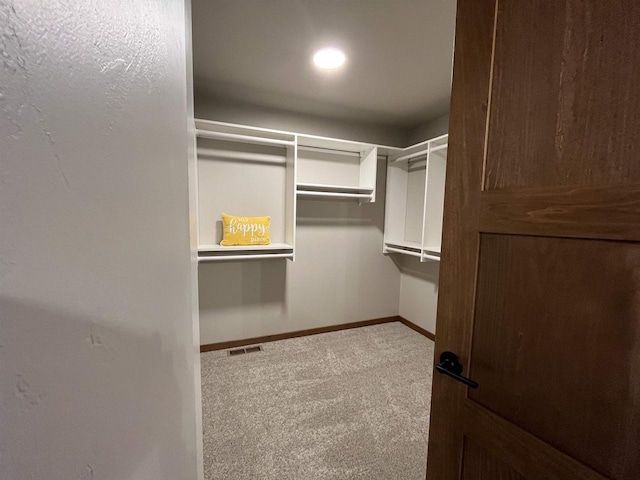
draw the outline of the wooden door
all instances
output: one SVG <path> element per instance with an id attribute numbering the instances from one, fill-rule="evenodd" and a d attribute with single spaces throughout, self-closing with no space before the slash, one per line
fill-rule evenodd
<path id="1" fill-rule="evenodd" d="M 436 363 L 442 351 L 456 352 L 464 368 L 462 373 L 480 384 L 475 391 L 447 376 L 434 374 L 433 398 L 428 467 L 428 480 L 469 479 L 640 479 L 640 169 L 640 2 L 633 0 L 458 0 L 457 23 L 436 349 Z"/>

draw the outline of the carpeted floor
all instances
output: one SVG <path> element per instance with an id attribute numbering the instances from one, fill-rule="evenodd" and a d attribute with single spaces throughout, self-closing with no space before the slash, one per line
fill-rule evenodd
<path id="1" fill-rule="evenodd" d="M 243 480 L 248 479 L 309 480 L 323 479 L 420 480 L 425 479 L 428 428 L 433 360 L 433 342 L 398 322 L 262 344 L 264 351 L 229 357 L 226 351 L 202 353 L 202 378 L 204 441 L 205 479 Z"/>

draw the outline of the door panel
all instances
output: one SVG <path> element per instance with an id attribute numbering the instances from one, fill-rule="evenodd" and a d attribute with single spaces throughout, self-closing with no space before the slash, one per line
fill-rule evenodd
<path id="1" fill-rule="evenodd" d="M 569 479 L 592 480 L 604 480 L 605 477 L 533 435 L 515 426 L 508 421 L 473 401 L 466 401 L 461 412 L 464 426 L 464 437 L 472 439 L 506 465 L 508 465 L 527 479 L 562 480 Z M 480 477 L 476 479 L 492 480 L 490 476 Z M 464 450 L 461 457 L 464 462 Z M 428 476 L 430 480 L 434 477 Z M 457 474 L 453 478 L 458 478 Z"/>
<path id="2" fill-rule="evenodd" d="M 607 2 L 577 0 L 551 1 L 510 0 L 500 2 L 497 20 L 485 189 L 489 190 L 519 186 L 547 187 L 565 185 L 594 185 L 603 182 L 627 183 L 640 181 L 638 134 L 640 130 L 640 92 L 636 84 L 640 74 L 640 2 L 633 0 Z"/>
<path id="3" fill-rule="evenodd" d="M 640 184 L 620 185 L 613 189 L 609 187 L 597 186 L 576 188 L 575 186 L 547 188 L 506 189 L 483 192 L 481 197 L 480 230 L 486 232 L 604 239 L 640 241 Z"/>
<path id="4" fill-rule="evenodd" d="M 463 451 L 462 480 L 475 480 L 479 478 L 490 478 L 494 480 L 523 480 L 524 478 L 521 474 L 503 462 L 497 457 L 478 445 L 478 444 L 465 436 Z"/>
<path id="5" fill-rule="evenodd" d="M 640 245 L 633 243 L 510 235 L 483 234 L 481 238 L 477 292 L 470 376 L 483 387 L 469 392 L 469 397 L 520 427 L 606 475 L 616 478 L 616 466 L 635 456 L 640 442 L 640 424 L 634 414 L 640 407 L 640 398 L 633 393 L 633 386 L 640 377 L 640 344 L 637 340 L 640 314 Z"/>
<path id="6" fill-rule="evenodd" d="M 434 375 L 428 474 L 429 480 L 469 478 L 586 479 L 637 480 L 640 476 L 640 105 L 640 2 L 584 0 L 535 1 L 525 0 L 458 0 L 458 6 L 438 315 L 437 359 L 444 350 L 458 354 L 466 374 L 480 384 L 474 391 L 444 375 Z"/>

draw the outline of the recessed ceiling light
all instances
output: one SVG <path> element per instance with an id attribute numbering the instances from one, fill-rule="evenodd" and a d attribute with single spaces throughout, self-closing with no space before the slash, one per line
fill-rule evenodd
<path id="1" fill-rule="evenodd" d="M 313 57 L 313 61 L 315 65 L 319 68 L 324 69 L 335 69 L 341 66 L 345 63 L 346 57 L 343 51 L 339 49 L 335 48 L 323 48 L 315 53 Z"/>

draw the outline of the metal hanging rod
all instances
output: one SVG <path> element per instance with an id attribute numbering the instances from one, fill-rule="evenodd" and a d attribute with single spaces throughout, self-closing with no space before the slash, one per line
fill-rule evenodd
<path id="1" fill-rule="evenodd" d="M 198 129 L 196 131 L 197 137 L 214 139 L 238 142 L 243 142 L 266 145 L 293 146 L 295 142 L 287 140 L 266 138 L 261 137 L 229 133 Z"/>
<path id="2" fill-rule="evenodd" d="M 280 155 L 239 151 L 235 151 L 218 149 L 198 148 L 197 151 L 199 160 L 208 160 L 215 161 L 219 160 L 234 161 L 240 161 L 257 162 L 275 165 L 286 165 L 286 159 L 284 154 Z"/>
<path id="3" fill-rule="evenodd" d="M 402 156 L 395 159 L 394 163 L 412 159 L 428 155 L 429 149 L 425 149 L 420 151 Z"/>
<path id="4" fill-rule="evenodd" d="M 357 152 L 335 149 L 311 146 L 302 145 L 298 144 L 298 150 L 311 151 L 319 152 L 321 153 L 338 154 L 346 156 L 361 157 L 361 153 Z"/>
<path id="5" fill-rule="evenodd" d="M 428 148 L 409 154 L 397 158 L 392 162 L 401 162 L 407 160 L 412 160 L 421 157 L 426 156 L 430 153 L 433 153 L 438 151 L 443 150 L 448 148 L 448 144 L 445 144 L 434 147 Z"/>
<path id="6" fill-rule="evenodd" d="M 397 248 L 389 247 L 385 247 L 386 252 L 406 254 L 413 256 L 420 257 L 422 256 L 420 252 L 416 252 L 411 250 L 406 250 Z"/>
<path id="7" fill-rule="evenodd" d="M 431 148 L 430 152 L 435 152 L 446 149 L 448 148 L 448 144 L 445 144 Z"/>
<path id="8" fill-rule="evenodd" d="M 372 199 L 372 193 L 367 194 L 359 193 L 336 192 L 318 191 L 301 190 L 297 190 L 297 196 L 309 196 L 330 197 L 343 198 L 366 199 Z"/>

